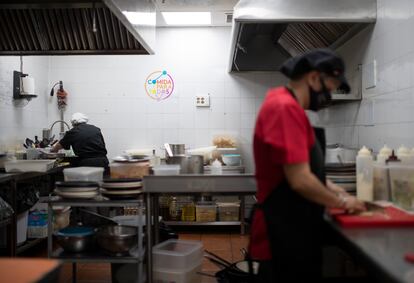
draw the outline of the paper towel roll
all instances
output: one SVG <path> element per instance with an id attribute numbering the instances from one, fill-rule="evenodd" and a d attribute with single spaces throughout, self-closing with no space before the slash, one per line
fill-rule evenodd
<path id="1" fill-rule="evenodd" d="M 35 94 L 35 83 L 34 78 L 26 76 L 21 78 L 21 86 L 22 84 L 21 90 L 21 94 Z"/>

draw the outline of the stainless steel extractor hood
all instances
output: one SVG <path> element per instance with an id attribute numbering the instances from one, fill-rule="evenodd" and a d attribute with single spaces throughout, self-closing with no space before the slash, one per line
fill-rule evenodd
<path id="1" fill-rule="evenodd" d="M 0 5 L 0 55 L 79 55 L 124 54 L 154 54 L 153 48 L 155 41 L 155 28 L 156 20 L 155 5 L 152 0 L 21 0 L 1 0 Z"/>
<path id="2" fill-rule="evenodd" d="M 329 48 L 336 49 L 368 25 L 376 22 L 376 0 L 240 0 L 234 9 L 234 20 L 232 33 L 229 71 L 277 71 L 281 64 L 288 58 L 315 48 Z"/>

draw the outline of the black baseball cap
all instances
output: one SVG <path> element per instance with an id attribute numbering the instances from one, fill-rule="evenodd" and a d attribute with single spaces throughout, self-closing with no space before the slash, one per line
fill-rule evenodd
<path id="1" fill-rule="evenodd" d="M 327 49 L 315 49 L 308 52 L 291 58 L 284 62 L 280 69 L 280 71 L 286 76 L 291 79 L 297 79 L 309 72 L 315 70 L 337 79 L 341 82 L 339 89 L 345 93 L 349 93 L 351 89 L 344 75 L 345 71 L 345 64 L 342 58 L 335 53 L 331 50 Z"/>

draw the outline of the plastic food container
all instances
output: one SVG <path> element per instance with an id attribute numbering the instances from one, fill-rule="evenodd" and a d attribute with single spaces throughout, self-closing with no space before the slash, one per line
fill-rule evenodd
<path id="1" fill-rule="evenodd" d="M 201 276 L 197 272 L 201 271 L 202 264 L 201 260 L 199 263 L 189 268 L 184 270 L 165 269 L 155 268 L 154 266 L 153 273 L 153 277 L 155 282 L 160 283 L 169 283 L 173 282 L 180 283 L 187 283 L 202 282 Z"/>
<path id="2" fill-rule="evenodd" d="M 240 203 L 238 202 L 219 202 L 217 203 L 218 211 L 219 221 L 239 221 L 239 215 Z"/>
<path id="3" fill-rule="evenodd" d="M 204 252 L 202 242 L 198 241 L 180 240 L 174 239 L 170 239 L 153 247 L 152 254 L 153 252 L 153 258 L 154 268 L 159 270 L 164 269 L 170 270 L 170 272 L 187 272 L 189 267 L 193 267 L 198 264 L 202 262 Z"/>
<path id="4" fill-rule="evenodd" d="M 16 160 L 14 161 L 9 161 L 5 162 L 5 171 L 8 172 L 46 172 L 54 167 L 55 163 L 55 160 Z"/>
<path id="5" fill-rule="evenodd" d="M 180 171 L 180 165 L 170 164 L 172 165 L 161 165 L 153 167 L 154 175 L 179 175 Z"/>
<path id="6" fill-rule="evenodd" d="M 199 222 L 212 222 L 216 221 L 217 211 L 217 209 L 216 204 L 208 202 L 204 202 L 206 203 L 197 203 L 196 208 L 196 221 Z"/>
<path id="7" fill-rule="evenodd" d="M 53 229 L 55 231 L 57 231 L 66 227 L 69 226 L 70 222 L 70 218 L 71 212 L 70 207 L 66 207 L 62 210 L 54 210 L 54 214 Z"/>
<path id="8" fill-rule="evenodd" d="M 376 164 L 374 166 L 373 172 L 374 196 L 374 200 L 382 200 L 387 201 L 391 200 L 391 190 L 389 186 L 389 167 L 384 165 Z"/>
<path id="9" fill-rule="evenodd" d="M 222 154 L 222 159 L 225 164 L 225 165 L 230 166 L 239 166 L 241 163 L 241 155 L 239 154 Z"/>
<path id="10" fill-rule="evenodd" d="M 109 165 L 110 167 L 110 174 L 111 178 L 142 178 L 147 175 L 149 175 L 149 162 L 114 162 Z"/>
<path id="11" fill-rule="evenodd" d="M 67 181 L 76 181 L 97 182 L 102 182 L 104 169 L 99 167 L 77 167 L 75 168 L 67 168 L 63 170 L 64 176 L 64 180 Z"/>
<path id="12" fill-rule="evenodd" d="M 47 237 L 48 219 L 48 215 L 46 211 L 34 211 L 29 214 L 28 221 L 28 226 L 27 230 L 28 238 L 43 238 Z"/>
<path id="13" fill-rule="evenodd" d="M 391 187 L 392 201 L 398 206 L 404 209 L 409 210 L 414 210 L 414 166 L 393 166 L 389 168 L 390 172 L 390 179 Z"/>

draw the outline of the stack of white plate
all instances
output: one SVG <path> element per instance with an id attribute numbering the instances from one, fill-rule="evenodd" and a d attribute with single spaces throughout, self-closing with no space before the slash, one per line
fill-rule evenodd
<path id="1" fill-rule="evenodd" d="M 102 185 L 101 191 L 102 195 L 111 199 L 133 199 L 138 197 L 142 192 L 142 179 L 106 179 Z"/>
<path id="2" fill-rule="evenodd" d="M 95 182 L 72 181 L 67 181 L 65 182 L 55 182 L 55 188 L 54 193 L 59 196 L 63 198 L 78 199 L 89 199 L 94 198 L 99 195 L 99 184 Z"/>

